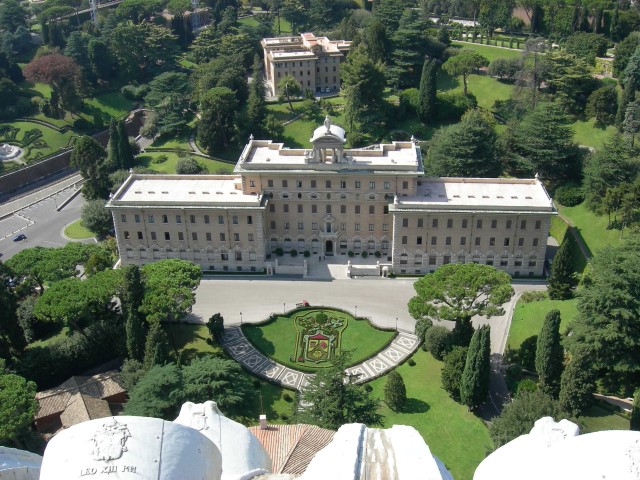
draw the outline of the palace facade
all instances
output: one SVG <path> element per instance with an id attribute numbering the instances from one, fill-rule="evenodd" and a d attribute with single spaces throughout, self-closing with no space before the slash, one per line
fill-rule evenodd
<path id="1" fill-rule="evenodd" d="M 420 149 L 413 140 L 392 142 L 360 149 L 345 149 L 345 131 L 327 118 L 310 139 L 312 149 L 290 149 L 269 140 L 250 139 L 241 154 L 232 176 L 200 175 L 131 175 L 106 205 L 112 210 L 122 264 L 141 264 L 163 258 L 189 259 L 207 270 L 240 271 L 261 271 L 280 252 L 330 256 L 366 253 L 377 257 L 397 274 L 426 274 L 443 264 L 476 262 L 495 266 L 515 276 L 539 276 L 543 273 L 550 219 L 556 212 L 553 202 L 538 179 L 425 178 Z"/>
<path id="2" fill-rule="evenodd" d="M 317 37 L 312 33 L 304 33 L 297 36 L 286 37 L 266 38 L 261 41 L 264 53 L 265 70 L 266 74 L 265 80 L 271 95 L 277 96 L 279 80 L 287 75 L 291 75 L 299 82 L 303 92 L 309 91 L 315 94 L 340 91 L 340 67 L 351 45 L 351 41 L 339 40 L 333 41 L 325 37 Z"/>

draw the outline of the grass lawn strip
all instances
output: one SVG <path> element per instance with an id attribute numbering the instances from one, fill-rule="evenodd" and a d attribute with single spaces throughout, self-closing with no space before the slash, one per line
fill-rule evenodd
<path id="1" fill-rule="evenodd" d="M 64 235 L 72 239 L 76 240 L 80 240 L 94 237 L 96 235 L 88 229 L 84 227 L 81 219 L 79 219 L 66 226 L 64 230 Z"/>
<path id="2" fill-rule="evenodd" d="M 296 353 L 297 330 L 293 323 L 293 316 L 278 316 L 274 321 L 261 325 L 243 325 L 243 332 L 246 337 L 257 349 L 277 362 L 294 369 L 302 371 L 307 371 L 328 366 L 327 363 L 316 364 L 307 362 L 298 362 L 290 361 Z M 351 363 L 356 364 L 382 350 L 395 336 L 395 332 L 377 330 L 370 325 L 367 320 L 355 320 L 348 314 L 334 310 L 326 309 L 318 309 L 317 312 L 324 311 L 330 311 L 332 316 L 347 318 L 348 324 L 342 335 L 341 350 L 354 350 Z M 312 312 L 317 310 L 313 309 L 304 312 Z"/>
<path id="3" fill-rule="evenodd" d="M 452 41 L 452 46 L 462 48 L 473 50 L 487 58 L 491 62 L 499 58 L 520 58 L 522 51 L 518 50 L 487 45 L 467 43 L 469 42 Z M 504 43 L 508 45 L 508 41 Z"/>
<path id="4" fill-rule="evenodd" d="M 598 251 L 607 246 L 616 246 L 620 244 L 621 240 L 621 234 L 620 230 L 607 230 L 608 220 L 608 216 L 599 216 L 589 211 L 584 203 L 574 207 L 569 207 L 559 206 L 559 212 L 565 217 L 577 228 L 590 251 L 592 255 L 596 255 Z M 628 234 L 628 229 L 624 229 L 623 236 Z"/>
<path id="5" fill-rule="evenodd" d="M 408 404 L 404 412 L 394 412 L 385 406 L 381 407 L 381 413 L 385 416 L 384 427 L 389 428 L 394 425 L 410 425 L 417 429 L 433 453 L 443 461 L 456 480 L 471 480 L 475 469 L 492 448 L 492 443 L 487 429 L 483 421 L 468 411 L 467 407 L 453 401 L 441 386 L 441 369 L 443 364 L 419 349 L 413 357 L 417 365 L 411 367 L 406 363 L 395 369 L 403 378 L 407 391 Z M 373 388 L 372 395 L 382 399 L 384 386 L 386 382 L 386 376 L 369 383 Z"/>
<path id="6" fill-rule="evenodd" d="M 136 157 L 136 165 L 151 169 L 160 173 L 175 174 L 177 162 L 180 158 L 176 152 L 146 152 Z M 231 174 L 233 170 L 233 165 L 219 161 L 193 155 L 193 157 L 199 163 L 206 166 L 209 174 Z M 168 160 L 162 163 L 153 163 L 153 159 L 162 155 L 168 156 Z"/>
<path id="7" fill-rule="evenodd" d="M 519 300 L 515 307 L 512 320 L 507 344 L 510 349 L 518 349 L 524 340 L 540 333 L 546 314 L 553 309 L 559 309 L 561 313 L 561 318 L 560 333 L 563 334 L 571 320 L 576 316 L 578 299 L 576 298 L 569 300 L 545 300 L 526 303 Z"/>

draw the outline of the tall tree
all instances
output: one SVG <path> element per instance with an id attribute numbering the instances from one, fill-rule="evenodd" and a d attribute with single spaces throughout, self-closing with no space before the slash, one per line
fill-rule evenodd
<path id="1" fill-rule="evenodd" d="M 634 333 L 640 330 L 640 236 L 631 234 L 621 245 L 614 248 L 609 247 L 599 251 L 591 261 L 591 271 L 581 292 L 578 304 L 578 315 L 570 325 L 571 333 L 565 340 L 565 346 L 580 363 L 584 359 L 598 375 L 608 388 L 629 394 L 637 387 L 640 376 L 640 337 Z M 587 351 L 583 357 L 578 354 L 583 350 Z"/>
<path id="2" fill-rule="evenodd" d="M 476 315 L 490 317 L 496 315 L 501 315 L 504 311 L 501 306 L 509 300 L 513 294 L 513 290 L 511 286 L 511 277 L 505 272 L 497 270 L 491 266 L 472 263 L 468 264 L 450 264 L 441 266 L 434 272 L 426 275 L 413 284 L 417 295 L 410 300 L 408 306 L 410 314 L 416 319 L 425 318 L 456 321 L 457 326 L 471 325 L 471 319 Z"/>
<path id="3" fill-rule="evenodd" d="M 492 122 L 492 117 L 479 110 L 471 110 L 464 114 L 460 123 L 439 129 L 430 142 L 426 157 L 427 161 L 426 170 L 428 174 L 433 176 L 470 177 L 499 177 L 503 171 L 503 166 L 496 152 L 496 143 L 497 137 Z"/>
<path id="4" fill-rule="evenodd" d="M 260 57 L 256 55 L 254 58 L 253 71 L 253 82 L 251 83 L 249 97 L 247 105 L 247 120 L 252 133 L 260 133 L 263 129 L 263 124 L 267 113 L 265 95 L 265 84 Z"/>
<path id="5" fill-rule="evenodd" d="M 401 0 L 377 0 L 373 6 L 373 15 L 386 29 L 387 35 L 389 36 L 395 32 L 398 28 L 400 20 L 404 10 L 404 6 Z"/>
<path id="6" fill-rule="evenodd" d="M 602 128 L 615 123 L 616 111 L 617 109 L 618 95 L 615 85 L 608 84 L 594 91 L 589 97 L 586 110 L 587 115 L 595 118 L 595 125 Z"/>
<path id="7" fill-rule="evenodd" d="M 430 123 L 435 121 L 437 114 L 436 94 L 437 94 L 437 82 L 436 78 L 437 70 L 437 62 L 433 59 L 427 58 L 424 62 L 420 84 L 419 96 L 419 100 L 417 108 L 417 113 L 420 120 L 424 123 Z"/>
<path id="8" fill-rule="evenodd" d="M 489 36 L 492 36 L 496 28 L 504 28 L 509 26 L 512 11 L 515 6 L 515 1 L 511 0 L 480 0 L 480 4 L 478 20 L 481 26 L 488 32 Z"/>
<path id="9" fill-rule="evenodd" d="M 113 61 L 110 50 L 108 48 L 106 43 L 101 38 L 90 38 L 88 45 L 88 57 L 92 72 L 99 79 L 108 79 L 112 77 L 113 73 Z"/>
<path id="10" fill-rule="evenodd" d="M 126 343 L 128 358 L 140 361 L 144 359 L 144 352 L 146 332 L 141 314 L 139 310 L 144 297 L 144 287 L 141 280 L 140 270 L 137 265 L 130 265 L 124 268 L 124 283 L 121 295 L 122 308 L 126 318 Z"/>
<path id="11" fill-rule="evenodd" d="M 109 138 L 107 146 L 107 160 L 110 169 L 114 171 L 122 168 L 122 162 L 120 158 L 119 145 L 118 122 L 115 118 L 112 118 L 110 122 L 109 131 Z"/>
<path id="12" fill-rule="evenodd" d="M 295 113 L 293 106 L 291 102 L 291 97 L 295 97 L 300 95 L 302 93 L 302 89 L 299 82 L 291 75 L 285 75 L 278 83 L 278 90 L 280 94 L 284 95 L 287 100 L 290 109 L 292 113 Z"/>
<path id="13" fill-rule="evenodd" d="M 59 98 L 63 109 L 73 112 L 78 109 L 81 103 L 81 98 L 79 94 L 83 89 L 78 87 L 80 78 L 78 65 L 70 58 L 58 53 L 51 53 L 51 54 L 40 57 L 34 59 L 25 66 L 23 71 L 26 79 L 32 83 L 40 82 L 48 84 Z"/>
<path id="14" fill-rule="evenodd" d="M 208 329 L 210 335 L 219 342 L 224 332 L 224 319 L 220 313 L 216 313 L 210 317 L 206 325 Z"/>
<path id="15" fill-rule="evenodd" d="M 559 310 L 555 309 L 549 312 L 546 316 L 540 333 L 537 340 L 535 364 L 540 383 L 540 388 L 554 398 L 557 398 L 559 394 L 560 380 L 563 368 L 564 353 L 560 340 L 560 331 L 559 333 L 561 315 Z"/>
<path id="16" fill-rule="evenodd" d="M 18 306 L 16 295 L 10 285 L 11 280 L 15 274 L 4 264 L 0 261 L 0 311 L 3 312 L 0 316 L 0 358 L 9 359 L 20 354 L 26 346 L 25 338 L 18 322 L 17 310 Z"/>
<path id="17" fill-rule="evenodd" d="M 94 138 L 87 136 L 82 136 L 76 142 L 73 151 L 71 155 L 70 164 L 79 169 L 81 175 L 84 180 L 83 191 L 84 196 L 89 200 L 98 199 L 105 199 L 108 197 L 110 184 L 108 176 L 109 172 L 105 161 L 107 156 L 104 148 Z"/>
<path id="18" fill-rule="evenodd" d="M 318 372 L 301 394 L 300 399 L 306 407 L 300 410 L 300 419 L 305 422 L 336 430 L 342 425 L 349 423 L 363 423 L 369 426 L 379 426 L 382 422 L 382 416 L 377 413 L 380 401 L 371 397 L 362 385 L 356 384 L 357 375 L 346 374 L 345 370 L 348 364 L 350 356 L 347 352 L 342 352 L 334 358 L 331 366 Z"/>
<path id="19" fill-rule="evenodd" d="M 459 401 L 460 399 L 460 383 L 465 366 L 467 353 L 468 349 L 465 347 L 455 346 L 444 358 L 444 364 L 441 373 L 441 380 L 443 388 L 449 393 L 454 400 Z"/>
<path id="20" fill-rule="evenodd" d="M 623 92 L 621 96 L 616 119 L 617 126 L 621 129 L 622 125 L 628 105 L 636 99 L 636 93 L 640 88 L 640 45 L 638 45 L 629 60 L 624 70 L 624 77 Z"/>
<path id="21" fill-rule="evenodd" d="M 163 366 L 157 365 L 150 369 L 138 382 L 133 390 L 129 394 L 129 399 L 124 408 L 124 414 L 168 419 L 176 419 L 181 404 L 183 383 L 181 370 L 174 363 Z"/>
<path id="22" fill-rule="evenodd" d="M 153 366 L 162 365 L 168 362 L 170 355 L 170 350 L 169 341 L 166 333 L 160 322 L 154 321 L 151 324 L 147 333 L 144 352 L 143 366 L 147 370 L 151 369 Z"/>
<path id="23" fill-rule="evenodd" d="M 9 373 L 4 370 L 4 361 L 0 359 L 0 367 L 2 371 L 0 373 L 0 443 L 5 444 L 10 441 L 15 447 L 24 448 L 22 439 L 29 430 L 34 417 L 39 407 L 35 398 L 36 388 L 36 384 L 18 375 Z"/>
<path id="24" fill-rule="evenodd" d="M 201 117 L 198 127 L 197 133 L 199 142 L 208 152 L 212 153 L 229 147 L 235 130 L 235 123 L 237 108 L 237 102 L 233 91 L 225 87 L 216 87 L 208 91 L 202 98 L 200 104 L 200 109 Z"/>
<path id="25" fill-rule="evenodd" d="M 464 368 L 460 382 L 460 394 L 461 402 L 466 405 L 472 410 L 484 402 L 488 395 L 489 389 L 490 359 L 490 326 L 484 325 L 474 333 L 469 346 Z"/>
<path id="26" fill-rule="evenodd" d="M 402 411 L 407 399 L 406 388 L 403 378 L 396 370 L 392 370 L 387 376 L 387 380 L 384 389 L 384 393 L 385 403 L 394 411 Z"/>
<path id="27" fill-rule="evenodd" d="M 144 99 L 147 106 L 157 112 L 158 116 L 157 126 L 159 134 L 175 135 L 185 129 L 188 121 L 187 112 L 190 102 L 192 86 L 188 79 L 187 74 L 178 72 L 164 72 L 153 79 L 149 84 L 149 90 Z M 130 168 L 125 166 L 123 164 L 123 168 Z"/>
<path id="28" fill-rule="evenodd" d="M 633 403 L 630 420 L 630 430 L 636 431 L 640 431 L 640 388 L 635 391 L 633 399 Z"/>
<path id="29" fill-rule="evenodd" d="M 549 278 L 548 291 L 550 299 L 557 300 L 564 300 L 572 298 L 574 289 L 577 285 L 577 280 L 572 261 L 572 241 L 567 237 L 562 243 L 553 260 L 551 266 L 551 274 Z"/>
<path id="30" fill-rule="evenodd" d="M 593 369 L 593 361 L 589 357 L 588 349 L 580 348 L 575 350 L 561 377 L 560 392 L 559 400 L 562 408 L 576 416 L 584 412 L 593 402 L 593 394 L 595 390 L 596 373 Z"/>
<path id="31" fill-rule="evenodd" d="M 384 62 L 388 59 L 390 48 L 390 42 L 388 38 L 385 26 L 378 20 L 374 20 L 367 24 L 362 31 L 361 36 L 361 41 L 369 57 L 373 63 Z"/>
<path id="32" fill-rule="evenodd" d="M 0 5 L 0 31 L 3 30 L 13 33 L 21 26 L 26 27 L 27 25 L 28 12 L 21 3 L 15 0 L 4 0 Z"/>
<path id="33" fill-rule="evenodd" d="M 124 118 L 117 123 L 118 151 L 118 156 L 121 163 L 120 168 L 127 170 L 133 167 L 134 163 L 134 156 L 129 139 Z"/>
<path id="34" fill-rule="evenodd" d="M 345 117 L 350 131 L 354 130 L 358 124 L 371 127 L 374 122 L 380 119 L 384 104 L 383 95 L 385 84 L 382 63 L 373 63 L 362 48 L 356 48 L 348 57 L 346 62 L 341 66 L 341 77 L 342 81 L 341 94 L 345 99 Z"/>
<path id="35" fill-rule="evenodd" d="M 452 76 L 462 76 L 463 82 L 463 90 L 465 97 L 468 91 L 467 84 L 467 79 L 469 75 L 477 71 L 482 67 L 485 67 L 489 65 L 489 60 L 473 50 L 463 48 L 459 53 L 454 56 L 449 58 L 443 65 L 443 69 Z"/>
<path id="36" fill-rule="evenodd" d="M 82 207 L 81 214 L 82 225 L 98 237 L 104 238 L 114 230 L 113 218 L 110 210 L 106 208 L 104 199 L 97 199 L 93 200 L 90 200 Z"/>

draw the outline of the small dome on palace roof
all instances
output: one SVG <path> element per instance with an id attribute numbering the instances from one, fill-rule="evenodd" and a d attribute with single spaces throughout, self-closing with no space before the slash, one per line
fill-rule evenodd
<path id="1" fill-rule="evenodd" d="M 345 130 L 342 128 L 332 123 L 329 117 L 327 116 L 324 121 L 324 125 L 319 127 L 315 129 L 312 137 L 310 141 L 313 142 L 321 138 L 329 136 L 335 137 L 344 142 L 346 141 L 345 136 Z"/>

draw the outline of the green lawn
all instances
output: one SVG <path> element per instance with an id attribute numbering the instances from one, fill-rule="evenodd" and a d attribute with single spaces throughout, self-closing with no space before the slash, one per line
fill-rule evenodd
<path id="1" fill-rule="evenodd" d="M 247 378 L 254 384 L 254 388 L 243 413 L 247 424 L 257 424 L 259 418 L 261 403 L 270 423 L 281 423 L 283 414 L 290 418 L 292 408 L 290 403 L 286 402 L 283 397 L 287 391 L 268 382 L 257 379 L 247 373 Z M 205 325 L 179 324 L 167 324 L 165 327 L 170 341 L 181 353 L 181 361 L 185 364 L 197 357 L 208 355 L 226 356 L 223 351 L 217 344 L 209 345 L 205 340 L 210 337 Z M 293 393 L 288 394 L 293 398 Z"/>
<path id="2" fill-rule="evenodd" d="M 78 219 L 65 227 L 64 232 L 65 235 L 70 238 L 79 240 L 84 239 L 91 238 L 96 235 L 88 229 L 84 227 L 81 219 Z"/>
<path id="3" fill-rule="evenodd" d="M 112 118 L 119 118 L 127 114 L 133 107 L 133 102 L 126 99 L 120 92 L 116 91 L 98 95 L 92 98 L 86 99 L 85 102 L 89 114 L 93 114 L 93 110 L 96 109 Z"/>
<path id="4" fill-rule="evenodd" d="M 20 143 L 24 140 L 24 136 L 27 131 L 34 129 L 42 131 L 42 136 L 32 143 L 25 154 L 22 158 L 26 160 L 31 160 L 57 152 L 61 148 L 67 146 L 74 133 L 70 131 L 63 133 L 58 132 L 48 127 L 38 124 L 30 122 L 15 122 L 8 124 L 0 124 L 0 126 L 9 125 L 19 129 L 14 140 Z M 10 140 L 5 136 L 0 135 L 0 143 Z M 40 149 L 36 143 L 41 145 Z"/>
<path id="5" fill-rule="evenodd" d="M 595 119 L 593 118 L 586 121 L 579 120 L 571 125 L 575 132 L 574 141 L 578 144 L 598 149 L 602 147 L 604 143 L 612 137 L 616 130 L 614 126 L 609 126 L 605 129 L 595 127 Z"/>
<path id="6" fill-rule="evenodd" d="M 258 23 L 254 16 L 248 16 L 250 17 L 245 17 L 238 20 L 239 25 L 246 25 L 252 27 L 257 27 Z M 280 20 L 281 34 L 291 34 L 291 27 L 288 21 L 281 17 Z M 275 35 L 277 35 L 277 19 L 274 15 L 274 23 Z"/>
<path id="7" fill-rule="evenodd" d="M 589 409 L 585 415 L 578 417 L 578 422 L 581 428 L 581 434 L 606 430 L 629 430 L 629 420 L 615 413 L 610 409 L 594 404 Z"/>
<path id="8" fill-rule="evenodd" d="M 184 132 L 178 136 L 174 137 L 159 137 L 152 143 L 151 148 L 173 148 L 180 149 L 191 150 L 189 142 L 190 132 Z"/>
<path id="9" fill-rule="evenodd" d="M 147 152 L 136 157 L 136 164 L 153 170 L 160 173 L 176 174 L 176 165 L 180 157 L 174 152 Z M 206 166 L 210 174 L 231 174 L 233 170 L 234 165 L 194 155 L 192 158 L 196 159 L 199 163 Z M 157 158 L 162 155 L 168 156 L 168 160 L 162 163 L 153 163 L 152 159 Z"/>
<path id="10" fill-rule="evenodd" d="M 564 301 L 547 299 L 540 301 L 525 303 L 520 300 L 517 303 L 514 311 L 507 344 L 508 348 L 514 350 L 519 348 L 523 341 L 532 336 L 538 335 L 542 326 L 546 314 L 553 309 L 559 309 L 561 313 L 561 319 L 560 332 L 563 333 L 569 323 L 577 315 L 577 304 L 578 300 L 576 298 Z"/>
<path id="11" fill-rule="evenodd" d="M 422 436 L 432 452 L 442 460 L 456 480 L 471 480 L 475 469 L 478 465 L 492 449 L 492 443 L 488 431 L 483 421 L 468 411 L 466 407 L 453 401 L 442 387 L 440 377 L 442 362 L 437 361 L 428 353 L 420 350 L 412 357 L 417 364 L 412 367 L 406 363 L 397 368 L 406 385 L 408 401 L 406 412 L 396 413 L 384 406 L 380 412 L 385 415 L 384 426 L 388 428 L 394 425 L 410 425 L 416 428 Z M 373 388 L 372 394 L 380 398 L 384 398 L 383 390 L 387 377 L 382 377 L 370 383 Z"/>
<path id="12" fill-rule="evenodd" d="M 518 50 L 513 50 L 493 46 L 465 43 L 467 42 L 452 41 L 453 46 L 462 48 L 471 49 L 484 56 L 491 62 L 498 58 L 519 58 L 522 52 Z"/>
<path id="13" fill-rule="evenodd" d="M 599 216 L 589 211 L 584 203 L 574 207 L 569 207 L 559 206 L 559 212 L 571 222 L 578 230 L 588 247 L 592 255 L 596 254 L 598 250 L 610 245 L 615 246 L 619 244 L 621 240 L 619 230 L 607 230 L 608 220 L 607 216 Z M 628 228 L 623 233 L 628 235 Z"/>
<path id="14" fill-rule="evenodd" d="M 297 330 L 293 322 L 294 313 L 290 316 L 278 316 L 275 321 L 261 325 L 243 325 L 243 331 L 246 336 L 259 350 L 283 364 L 300 370 L 327 366 L 327 363 L 321 364 L 304 363 L 292 362 L 290 358 L 294 355 L 297 335 Z M 342 312 L 332 311 L 331 316 L 336 316 L 340 318 L 346 318 L 348 323 L 343 333 L 340 348 L 344 350 L 354 350 L 352 362 L 354 364 L 372 355 L 382 349 L 394 336 L 396 332 L 376 330 L 365 320 L 354 320 L 352 316 Z"/>
<path id="15" fill-rule="evenodd" d="M 562 218 L 558 215 L 551 217 L 550 234 L 559 244 L 562 242 L 565 237 L 566 232 L 568 228 L 568 226 Z"/>

